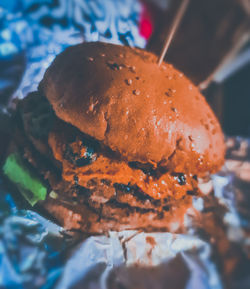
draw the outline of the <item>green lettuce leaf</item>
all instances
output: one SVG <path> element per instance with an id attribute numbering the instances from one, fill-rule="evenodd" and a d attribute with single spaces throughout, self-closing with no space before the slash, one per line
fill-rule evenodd
<path id="1" fill-rule="evenodd" d="M 27 201 L 33 206 L 40 200 L 45 200 L 47 193 L 47 189 L 37 177 L 32 172 L 24 163 L 21 158 L 17 153 L 11 153 L 7 158 L 4 164 L 3 169 L 4 174 L 7 176 L 9 180 L 16 184 L 19 190 Z"/>

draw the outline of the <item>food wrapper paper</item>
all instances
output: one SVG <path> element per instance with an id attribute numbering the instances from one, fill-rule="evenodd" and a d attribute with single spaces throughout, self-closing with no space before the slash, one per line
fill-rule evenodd
<path id="1" fill-rule="evenodd" d="M 168 288 L 189 289 L 250 288 L 250 266 L 249 257 L 250 241 L 249 237 L 250 221 L 249 209 L 250 205 L 250 140 L 241 138 L 227 138 L 227 147 L 226 164 L 220 172 L 203 184 L 204 198 L 193 198 L 193 209 L 187 212 L 184 221 L 185 233 L 146 233 L 139 231 L 110 232 L 102 236 L 88 236 L 74 235 L 31 210 L 25 210 L 13 200 L 14 189 L 7 184 L 4 178 L 0 176 L 0 288 L 40 288 L 44 289 L 79 288 Z M 14 96 L 21 98 L 36 88 L 45 70 L 56 55 L 68 46 L 84 41 L 105 41 L 133 46 L 145 47 L 145 40 L 139 33 L 139 20 L 143 5 L 139 2 L 130 0 L 122 1 L 87 1 L 81 0 L 63 1 L 46 1 L 24 0 L 20 1 L 2 0 L 0 6 L 0 123 L 1 155 L 8 143 L 4 141 L 10 133 L 8 124 L 9 114 L 7 109 L 9 100 Z"/>
<path id="2" fill-rule="evenodd" d="M 99 0 L 90 1 L 84 0 L 22 0 L 18 1 L 14 0 L 1 0 L 0 7 L 0 60 L 7 68 L 2 72 L 0 89 L 5 91 L 5 99 L 7 93 L 14 91 L 7 88 L 12 87 L 17 88 L 17 81 L 21 81 L 15 94 L 20 98 L 24 97 L 29 92 L 36 89 L 45 71 L 56 55 L 62 51 L 67 47 L 85 41 L 102 41 L 125 45 L 134 46 L 143 48 L 146 44 L 145 38 L 140 35 L 139 30 L 140 15 L 142 8 L 139 1 L 129 0 L 107 0 L 103 1 Z M 22 82 L 20 79 L 19 74 L 22 74 Z"/>

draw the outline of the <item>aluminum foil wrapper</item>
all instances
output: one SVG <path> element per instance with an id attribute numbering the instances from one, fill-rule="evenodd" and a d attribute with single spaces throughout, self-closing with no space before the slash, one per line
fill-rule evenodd
<path id="1" fill-rule="evenodd" d="M 82 288 L 83 284 L 85 288 L 191 288 L 222 288 L 215 267 L 210 261 L 210 248 L 208 244 L 201 240 L 195 237 L 182 235 L 174 235 L 170 233 L 156 233 L 154 234 L 126 231 L 121 233 L 114 232 L 110 232 L 109 236 L 90 237 L 78 248 L 66 265 L 61 279 L 55 288 Z"/>
<path id="2" fill-rule="evenodd" d="M 6 192 L 6 188 L 3 188 L 3 183 L 1 179 L 0 190 L 0 199 L 1 203 L 0 214 L 0 288 L 53 288 L 62 271 L 62 263 L 64 259 L 64 251 L 67 246 L 67 242 L 61 233 L 62 229 L 56 225 L 50 222 L 34 212 L 27 210 L 18 210 L 10 194 Z"/>
<path id="3" fill-rule="evenodd" d="M 146 233 L 138 231 L 109 232 L 107 236 L 75 236 L 35 212 L 24 209 L 16 204 L 12 196 L 15 195 L 14 189 L 8 185 L 4 179 L 0 176 L 0 288 L 40 288 L 44 289 L 109 288 L 168 288 L 189 289 L 250 288 L 249 271 L 250 241 L 249 237 L 250 221 L 249 209 L 250 167 L 250 140 L 235 138 L 228 140 L 227 160 L 223 170 L 201 185 L 204 192 L 204 198 L 193 198 L 193 208 L 186 213 L 184 225 L 186 233 Z M 131 0 L 113 0 L 102 1 L 72 0 L 50 1 L 22 0 L 18 1 L 2 0 L 0 4 L 0 126 L 0 156 L 7 145 L 7 141 L 8 115 L 6 108 L 11 96 L 23 98 L 29 91 L 35 90 L 45 70 L 56 55 L 68 46 L 84 41 L 105 41 L 133 46 L 145 47 L 145 39 L 140 35 L 138 26 L 142 7 L 139 2 Z"/>

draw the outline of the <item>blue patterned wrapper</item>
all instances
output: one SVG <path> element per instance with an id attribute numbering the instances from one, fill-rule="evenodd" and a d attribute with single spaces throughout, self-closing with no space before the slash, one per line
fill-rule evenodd
<path id="1" fill-rule="evenodd" d="M 22 81 L 17 90 L 15 95 L 22 99 L 29 91 L 35 90 L 47 67 L 51 63 L 55 56 L 67 47 L 85 41 L 102 41 L 144 48 L 146 43 L 145 39 L 139 34 L 139 28 L 138 28 L 141 6 L 138 1 L 130 0 L 104 0 L 87 1 L 85 0 L 43 0 L 39 1 L 21 0 L 3 0 L 0 4 L 0 63 L 8 62 L 8 66 L 13 66 L 12 61 L 16 64 L 15 57 L 25 58 L 19 71 L 11 71 L 11 75 L 6 75 L 0 70 L 3 75 L 0 82 L 1 90 L 5 89 L 9 86 L 14 86 L 17 88 L 15 83 L 18 73 L 22 75 L 23 71 Z"/>

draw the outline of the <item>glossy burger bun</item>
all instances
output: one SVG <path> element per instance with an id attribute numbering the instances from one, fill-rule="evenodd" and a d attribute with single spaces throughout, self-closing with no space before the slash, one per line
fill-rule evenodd
<path id="1" fill-rule="evenodd" d="M 224 139 L 219 123 L 205 99 L 189 79 L 171 65 L 164 63 L 159 67 L 157 63 L 157 56 L 143 50 L 116 45 L 95 42 L 93 43 L 84 43 L 68 48 L 56 58 L 46 72 L 44 77 L 39 86 L 39 91 L 47 97 L 58 117 L 76 127 L 82 132 L 96 139 L 120 155 L 121 159 L 130 162 L 150 163 L 156 166 L 173 166 L 175 171 L 182 171 L 200 174 L 204 172 L 215 172 L 224 162 Z"/>

